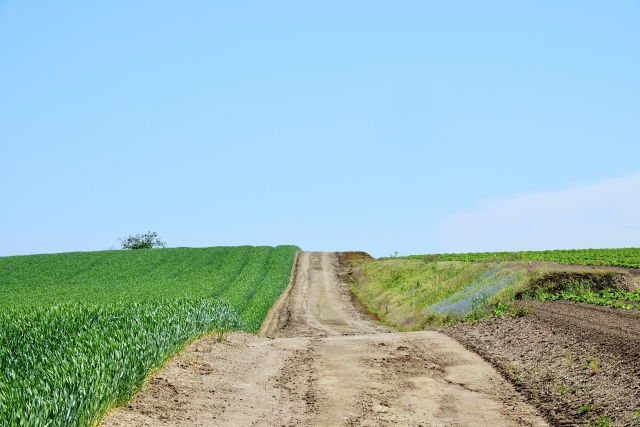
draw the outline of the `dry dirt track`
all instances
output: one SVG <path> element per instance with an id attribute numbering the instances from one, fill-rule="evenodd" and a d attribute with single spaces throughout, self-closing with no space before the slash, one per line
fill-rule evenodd
<path id="1" fill-rule="evenodd" d="M 215 343 L 211 337 L 194 343 L 153 377 L 148 387 L 137 396 L 129 407 L 118 409 L 105 418 L 101 426 L 384 426 L 547 426 L 539 416 L 490 365 L 449 337 L 434 331 L 398 333 L 375 324 L 354 307 L 349 290 L 338 279 L 340 267 L 336 253 L 303 252 L 299 255 L 292 283 L 267 318 L 259 336 L 240 333 L 232 333 L 224 343 Z"/>

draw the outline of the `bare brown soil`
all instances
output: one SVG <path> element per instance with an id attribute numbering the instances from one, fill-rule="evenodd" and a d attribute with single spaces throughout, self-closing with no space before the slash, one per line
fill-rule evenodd
<path id="1" fill-rule="evenodd" d="M 399 333 L 375 323 L 354 306 L 350 291 L 339 278 L 346 273 L 336 253 L 300 253 L 292 282 L 267 318 L 259 336 L 232 332 L 222 344 L 210 337 L 195 342 L 162 369 L 128 407 L 117 409 L 105 418 L 101 426 L 416 426 L 543 426 L 548 425 L 521 396 L 510 382 L 506 381 L 483 359 L 444 334 L 434 331 Z"/>
<path id="2" fill-rule="evenodd" d="M 607 417 L 611 426 L 640 426 L 640 312 L 561 301 L 527 303 L 533 311 L 525 317 L 488 320 L 477 324 L 459 324 L 442 330 L 491 363 L 538 407 L 551 424 L 558 426 L 585 426 Z"/>

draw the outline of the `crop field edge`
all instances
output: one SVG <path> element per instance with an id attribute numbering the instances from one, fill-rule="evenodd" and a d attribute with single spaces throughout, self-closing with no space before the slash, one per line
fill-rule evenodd
<path id="1" fill-rule="evenodd" d="M 137 316 L 147 317 L 153 314 L 157 309 L 151 306 L 157 307 L 162 311 L 167 303 L 169 308 L 173 302 L 180 304 L 179 301 L 184 300 L 185 308 L 190 307 L 191 303 L 185 300 L 193 301 L 196 305 L 203 303 L 206 305 L 206 300 L 210 300 L 214 311 L 209 314 L 205 313 L 207 309 L 205 309 L 202 326 L 192 326 L 190 330 L 184 337 L 180 338 L 180 331 L 182 327 L 178 327 L 177 332 L 172 332 L 176 338 L 169 338 L 170 342 L 174 342 L 174 344 L 169 344 L 171 351 L 161 350 L 149 366 L 145 363 L 143 368 L 144 375 L 137 374 L 136 379 L 131 384 L 132 388 L 127 392 L 119 397 L 114 397 L 108 402 L 104 401 L 93 408 L 85 407 L 84 412 L 76 417 L 65 421 L 58 419 L 59 415 L 53 415 L 55 411 L 38 419 L 36 408 L 31 404 L 23 406 L 27 412 L 22 415 L 15 414 L 13 421 L 8 420 L 9 425 L 23 425 L 25 419 L 29 419 L 29 426 L 54 426 L 58 425 L 71 426 L 90 426 L 97 425 L 106 413 L 116 407 L 121 406 L 131 399 L 135 394 L 146 382 L 152 373 L 161 368 L 163 364 L 180 353 L 188 344 L 199 338 L 213 333 L 217 333 L 240 328 L 244 329 L 249 328 L 249 332 L 254 333 L 260 325 L 266 313 L 274 301 L 266 302 L 268 307 L 263 304 L 253 307 L 249 310 L 244 310 L 249 317 L 256 319 L 249 323 L 239 321 L 239 319 L 233 320 L 236 315 L 230 305 L 224 301 L 229 301 L 227 297 L 228 291 L 236 288 L 250 295 L 258 297 L 257 291 L 270 298 L 277 299 L 282 291 L 289 283 L 292 272 L 292 262 L 296 253 L 300 251 L 300 247 L 294 246 L 264 247 L 254 247 L 246 246 L 244 247 L 223 247 L 238 251 L 245 251 L 253 250 L 258 257 L 254 257 L 254 264 L 247 264 L 245 261 L 240 263 L 241 269 L 234 273 L 231 271 L 235 278 L 230 284 L 233 288 L 226 287 L 224 292 L 207 297 L 202 294 L 197 293 L 192 295 L 188 293 L 182 295 L 178 294 L 178 299 L 172 299 L 158 298 L 147 301 L 136 299 L 132 302 L 127 302 L 116 299 L 112 301 L 94 303 L 90 302 L 87 303 L 73 302 L 78 299 L 72 294 L 68 294 L 74 297 L 70 300 L 63 299 L 57 302 L 39 307 L 30 304 L 25 306 L 5 309 L 0 313 L 5 322 L 13 323 L 11 319 L 15 319 L 15 316 L 27 315 L 27 324 L 38 324 L 28 320 L 29 313 L 44 313 L 45 318 L 48 312 L 50 317 L 53 316 L 54 322 L 59 322 L 56 318 L 55 312 L 61 310 L 68 312 L 73 316 L 73 309 L 80 316 L 80 320 L 84 319 L 88 314 L 91 318 L 89 320 L 92 326 L 97 321 L 96 325 L 100 325 L 100 319 L 106 316 L 99 313 L 105 313 L 107 318 L 113 309 L 108 307 L 115 307 L 117 312 L 117 307 L 125 311 L 133 309 Z M 137 257 L 141 256 L 145 257 L 148 255 L 154 257 L 159 256 L 161 257 L 167 254 L 184 252 L 184 250 L 192 250 L 193 248 L 171 248 L 167 249 L 151 249 L 140 251 L 114 251 L 100 251 L 100 253 L 91 253 L 88 257 L 105 255 L 114 256 Z M 69 252 L 62 254 L 51 254 L 28 256 L 4 257 L 5 266 L 8 261 L 38 262 L 38 259 L 49 258 L 53 257 L 54 260 L 58 256 L 75 258 L 74 256 L 82 257 L 88 253 L 78 252 Z M 5 405 L 1 405 L 4 409 L 0 410 L 0 414 L 4 412 L 7 416 L 12 417 L 7 412 L 11 412 L 11 401 L 16 401 L 8 394 L 0 389 L 1 404 L 4 400 Z M 228 314 L 223 314 L 222 317 L 217 317 L 220 324 L 216 324 L 214 328 L 212 323 L 207 323 L 207 316 L 216 315 L 216 307 L 223 307 L 228 306 L 231 311 L 227 310 Z M 246 305 L 250 301 L 245 297 L 229 295 L 238 303 Z M 266 271 L 261 274 L 261 265 L 268 269 L 274 267 L 278 268 L 280 272 L 275 275 Z M 28 293 L 34 287 L 28 283 L 36 283 L 28 281 L 26 286 L 16 288 Z M 239 283 L 239 288 L 234 284 L 240 278 L 247 283 L 255 283 L 258 287 L 254 285 L 247 286 Z M 117 348 L 112 345 L 106 349 L 111 354 L 118 354 Z M 280 254 L 278 259 L 271 258 L 271 254 L 278 248 Z M 19 389 L 14 382 L 6 384 L 13 390 Z M 85 359 L 84 366 L 94 366 L 90 359 Z M 113 337 L 112 332 L 102 336 L 102 341 L 105 338 L 109 339 Z M 58 346 L 59 342 L 52 346 L 46 344 L 43 348 L 54 348 Z M 153 328 L 144 333 L 153 336 Z M 153 275 L 150 280 L 142 283 L 153 283 L 154 280 Z M 67 329 L 75 330 L 78 326 L 68 326 Z M 7 366 L 7 363 L 2 363 L 3 358 L 0 354 L 0 364 Z M 79 277 L 72 270 L 70 277 Z M 203 250 L 219 248 L 218 246 L 213 248 L 195 248 Z M 5 270 L 4 278 L 6 284 L 8 277 Z M 154 267 L 148 272 L 152 273 L 158 269 Z M 258 319 L 254 316 L 261 316 L 259 323 L 255 323 Z M 282 261 L 288 258 L 290 258 L 283 266 Z M 81 321 L 78 325 L 81 328 L 85 321 Z M 0 337 L 2 340 L 11 339 L 10 337 Z M 60 408 L 68 407 L 68 405 L 61 404 Z M 270 249 L 262 255 L 263 249 Z M 168 323 L 166 324 L 171 329 L 175 328 Z M 72 362 L 70 366 L 76 366 L 76 362 Z M 86 343 L 85 347 L 90 344 L 85 338 Z M 66 387 L 57 387 L 63 391 Z M 286 271 L 281 270 L 286 264 Z M 79 271 L 85 270 L 81 265 Z M 276 285 L 277 289 L 273 287 L 270 283 Z M 145 309 L 148 305 L 152 310 Z M 26 266 L 28 272 L 31 266 Z M 91 315 L 97 309 L 96 315 Z M 3 328 L 3 333 L 6 333 L 6 328 Z M 28 363 L 26 366 L 36 366 Z M 128 345 L 134 344 L 138 344 L 137 342 L 133 342 Z M 8 282 L 15 284 L 15 280 Z M 13 274 L 17 271 L 14 267 Z M 63 317 L 68 319 L 68 314 Z M 156 265 L 152 259 L 152 265 Z M 135 286 L 137 282 L 132 282 Z M 19 336 L 21 331 L 17 331 Z M 285 259 L 281 258 L 284 254 Z M 83 284 L 82 279 L 79 283 Z M 169 281 L 170 286 L 173 282 Z M 76 342 L 75 338 L 71 341 Z M 137 310 L 135 307 L 141 307 Z M 128 328 L 122 328 L 123 331 Z M 127 332 L 133 332 L 131 329 Z M 267 282 L 262 283 L 265 279 Z M 52 335 L 49 340 L 53 339 Z M 155 318 L 159 320 L 163 318 Z M 208 324 L 212 326 L 204 326 Z M 55 387 L 49 389 L 57 389 Z M 81 340 L 80 344 L 83 345 Z M 77 294 L 82 296 L 83 294 Z"/>
<path id="2" fill-rule="evenodd" d="M 393 255 L 379 259 L 423 259 L 427 261 L 451 261 L 478 262 L 482 261 L 493 262 L 521 261 L 526 262 L 547 261 L 570 265 L 608 266 L 630 268 L 640 268 L 640 248 L 629 247 L 627 248 L 610 248 L 598 249 L 594 248 L 584 249 L 564 249 L 533 251 L 512 251 L 453 253 L 397 256 Z"/>

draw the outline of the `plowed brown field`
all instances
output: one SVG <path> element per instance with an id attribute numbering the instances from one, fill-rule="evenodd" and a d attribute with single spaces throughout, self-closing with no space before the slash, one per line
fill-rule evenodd
<path id="1" fill-rule="evenodd" d="M 533 311 L 525 317 L 485 321 L 479 324 L 460 324 L 444 329 L 446 333 L 481 355 L 498 369 L 543 412 L 551 424 L 559 426 L 585 426 L 607 418 L 611 426 L 640 426 L 640 311 L 592 306 L 579 303 L 558 301 L 528 303 Z"/>

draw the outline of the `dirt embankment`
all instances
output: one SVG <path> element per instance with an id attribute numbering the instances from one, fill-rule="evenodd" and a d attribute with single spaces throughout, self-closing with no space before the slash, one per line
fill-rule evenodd
<path id="1" fill-rule="evenodd" d="M 557 293 L 567 289 L 579 287 L 595 292 L 606 289 L 613 290 L 630 291 L 632 292 L 640 289 L 640 283 L 634 279 L 634 275 L 635 271 L 630 269 L 624 270 L 620 268 L 613 270 L 610 269 L 580 268 L 565 266 L 555 266 L 531 279 L 526 290 L 520 292 L 516 294 L 516 298 L 520 299 L 527 291 L 530 295 L 535 295 L 536 292 L 541 291 L 548 293 Z"/>
<path id="2" fill-rule="evenodd" d="M 353 305 L 349 290 L 339 278 L 345 273 L 336 253 L 300 253 L 291 286 L 269 316 L 262 330 L 264 337 L 232 332 L 223 344 L 207 338 L 194 343 L 162 369 L 128 407 L 116 410 L 103 421 L 103 426 L 381 426 L 391 425 L 414 426 L 543 426 L 548 425 L 537 413 L 490 365 L 452 339 L 436 331 L 398 333 L 375 323 Z"/>
<path id="3" fill-rule="evenodd" d="M 442 330 L 447 334 L 455 338 L 490 362 L 537 406 L 555 426 L 585 426 L 607 418 L 612 426 L 640 426 L 640 312 L 568 302 L 528 302 L 533 311 L 525 317 L 485 321 L 479 324 L 460 324 Z"/>

